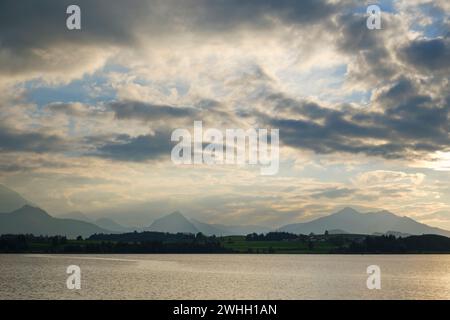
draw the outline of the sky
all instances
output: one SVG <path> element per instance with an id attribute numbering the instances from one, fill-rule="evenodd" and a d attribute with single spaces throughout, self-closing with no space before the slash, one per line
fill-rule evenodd
<path id="1" fill-rule="evenodd" d="M 408 0 L 370 2 L 349 0 L 248 0 L 211 0 L 61 1 L 1 0 L 0 6 L 0 181 L 56 216 L 78 210 L 94 217 L 107 216 L 127 225 L 149 225 L 153 219 L 176 210 L 204 222 L 230 224 L 254 224 L 276 227 L 289 223 L 308 221 L 347 206 L 367 211 L 384 209 L 438 227 L 450 229 L 450 83 L 450 1 Z M 171 160 L 171 132 L 178 128 L 192 129 L 194 121 L 203 121 L 203 126 L 223 130 L 230 128 L 256 128 L 279 129 L 280 145 L 280 169 L 276 175 L 264 176 L 255 166 L 213 165 L 176 165 Z M 381 7 L 382 29 L 368 30 L 366 9 L 371 3 Z M 81 30 L 68 30 L 66 8 L 75 3 L 81 8 Z"/>

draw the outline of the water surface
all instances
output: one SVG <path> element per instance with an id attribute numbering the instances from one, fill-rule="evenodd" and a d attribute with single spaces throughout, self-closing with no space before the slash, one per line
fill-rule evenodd
<path id="1" fill-rule="evenodd" d="M 0 255 L 0 299 L 450 299 L 450 255 L 212 255 L 161 255 L 155 254 L 141 255 Z M 74 264 L 80 266 L 82 273 L 82 290 L 68 290 L 66 286 L 66 267 Z M 379 265 L 382 273 L 382 290 L 368 290 L 366 284 L 367 277 L 366 268 L 370 265 Z"/>

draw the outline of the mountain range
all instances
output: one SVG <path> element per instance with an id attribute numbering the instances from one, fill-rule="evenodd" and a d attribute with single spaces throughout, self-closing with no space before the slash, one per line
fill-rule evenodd
<path id="1" fill-rule="evenodd" d="M 272 230 L 267 227 L 246 225 L 240 226 L 233 226 L 217 224 L 209 224 L 193 219 L 188 219 L 179 212 L 177 211 L 156 220 L 149 227 L 144 230 L 149 231 L 155 231 L 171 233 L 175 233 L 179 232 L 186 233 L 196 233 L 200 232 L 206 235 L 226 236 L 227 235 L 244 235 L 255 232 L 256 233 L 266 233 Z"/>
<path id="2" fill-rule="evenodd" d="M 87 237 L 96 233 L 122 233 L 131 232 L 137 229 L 141 231 L 154 231 L 172 233 L 196 233 L 200 232 L 206 235 L 226 236 L 231 235 L 245 235 L 251 233 L 266 233 L 272 231 L 288 232 L 298 234 L 323 234 L 326 230 L 330 233 L 375 234 L 391 234 L 404 236 L 409 235 L 434 234 L 450 237 L 450 231 L 425 225 L 407 217 L 401 217 L 387 211 L 381 211 L 370 213 L 361 213 L 351 208 L 345 208 L 333 214 L 303 223 L 289 224 L 277 229 L 272 229 L 265 227 L 248 225 L 234 226 L 206 223 L 193 219 L 188 219 L 177 211 L 153 221 L 150 226 L 142 228 L 132 228 L 123 226 L 109 218 L 91 219 L 80 212 L 72 212 L 58 217 L 53 217 L 24 198 L 16 192 L 0 184 L 0 213 L 0 229 L 0 234 L 22 234 L 26 233 L 37 235 L 64 235 L 70 238 L 79 236 Z"/>
<path id="3" fill-rule="evenodd" d="M 69 238 L 75 238 L 78 236 L 87 237 L 96 233 L 110 233 L 111 231 L 103 229 L 94 224 L 82 221 L 70 219 L 59 219 L 51 216 L 43 210 L 38 208 L 26 205 L 21 208 L 8 213 L 0 213 L 0 234 L 23 234 L 46 235 L 63 235 Z"/>
<path id="4" fill-rule="evenodd" d="M 95 220 L 88 217 L 83 213 L 78 211 L 74 211 L 58 216 L 58 218 L 78 220 L 94 224 L 104 229 L 119 233 L 123 233 L 132 232 L 136 230 L 137 228 L 128 227 L 124 226 L 109 218 L 100 218 Z"/>
<path id="5" fill-rule="evenodd" d="M 345 208 L 333 214 L 316 219 L 312 221 L 304 223 L 290 224 L 282 227 L 277 230 L 280 231 L 298 234 L 310 234 L 308 233 L 322 234 L 328 230 L 339 230 L 342 232 L 356 234 L 407 234 L 411 235 L 434 234 L 450 237 L 450 231 L 429 226 L 418 222 L 408 217 L 401 217 L 387 211 L 381 211 L 369 213 L 361 213 L 351 208 Z"/>

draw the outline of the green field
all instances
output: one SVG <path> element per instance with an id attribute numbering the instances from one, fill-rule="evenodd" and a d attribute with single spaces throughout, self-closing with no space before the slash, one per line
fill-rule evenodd
<path id="1" fill-rule="evenodd" d="M 233 251 L 245 253 L 329 253 L 331 250 L 337 247 L 327 242 L 315 242 L 310 249 L 308 243 L 297 241 L 246 241 L 244 236 L 230 236 L 221 238 L 221 242 L 224 247 L 228 249 L 232 249 Z"/>

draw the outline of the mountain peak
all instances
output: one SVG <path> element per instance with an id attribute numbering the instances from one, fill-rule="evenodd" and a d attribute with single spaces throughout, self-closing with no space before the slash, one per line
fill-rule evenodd
<path id="1" fill-rule="evenodd" d="M 166 217 L 182 218 L 185 218 L 186 219 L 183 214 L 179 211 L 177 211 L 179 210 L 175 211 L 167 215 Z"/>
<path id="2" fill-rule="evenodd" d="M 29 215 L 45 217 L 51 217 L 49 214 L 40 208 L 32 206 L 27 204 L 28 205 L 25 205 L 19 209 L 16 210 L 10 213 L 13 215 Z"/>
<path id="3" fill-rule="evenodd" d="M 401 217 L 385 210 L 363 214 L 350 207 L 347 207 L 331 215 L 323 217 L 304 223 L 291 224 L 282 227 L 278 230 L 299 234 L 308 234 L 310 233 L 321 234 L 328 230 L 340 229 L 353 234 L 372 234 L 376 233 L 383 234 L 394 231 L 399 233 L 416 235 L 419 234 L 437 234 L 446 236 L 450 236 L 450 231 L 431 227 L 416 221 L 411 218 Z"/>
<path id="4" fill-rule="evenodd" d="M 73 211 L 68 213 L 67 213 L 57 217 L 59 218 L 66 219 L 70 219 L 82 221 L 93 223 L 92 222 L 94 221 L 83 213 L 79 211 Z"/>
<path id="5" fill-rule="evenodd" d="M 350 207 L 346 207 L 342 209 L 335 213 L 335 215 L 359 215 L 360 213 L 354 209 Z"/>
<path id="6" fill-rule="evenodd" d="M 32 234 L 36 236 L 40 235 L 55 236 L 53 235 L 65 236 L 72 238 L 79 236 L 87 237 L 95 233 L 107 233 L 111 231 L 103 229 L 93 224 L 76 220 L 54 218 L 43 210 L 37 207 L 29 205 L 25 205 L 20 208 L 10 213 L 2 214 L 0 216 L 0 234 Z"/>
<path id="7" fill-rule="evenodd" d="M 382 211 L 378 211 L 371 214 L 382 215 L 387 216 L 400 217 L 391 212 L 387 210 L 380 210 Z"/>
<path id="8" fill-rule="evenodd" d="M 163 217 L 155 220 L 149 228 L 149 231 L 156 231 L 174 233 L 197 233 L 198 229 L 185 217 L 178 211 L 176 211 Z"/>

